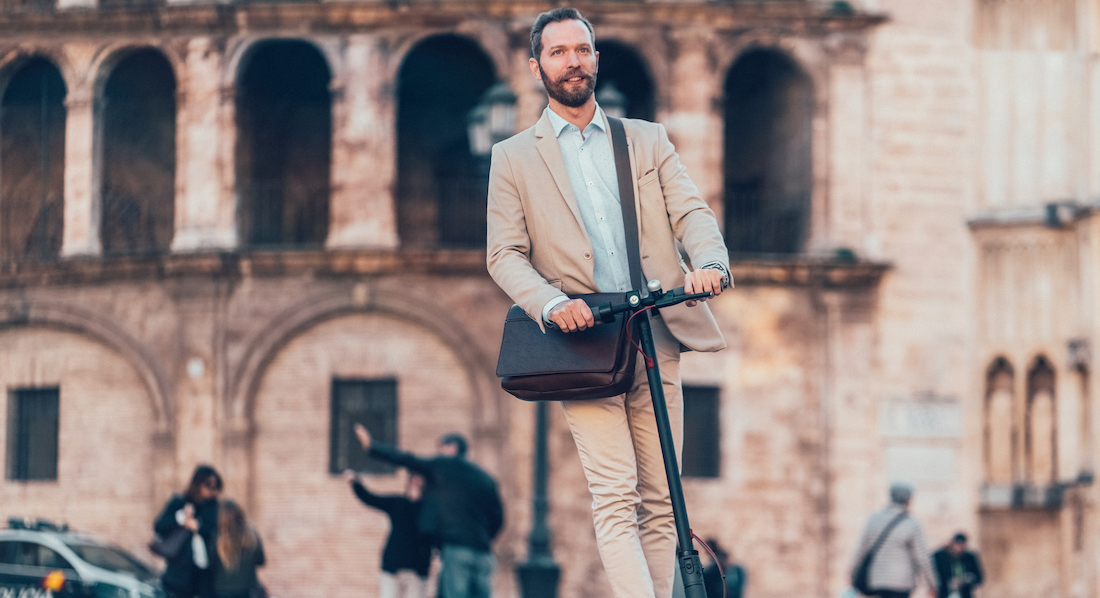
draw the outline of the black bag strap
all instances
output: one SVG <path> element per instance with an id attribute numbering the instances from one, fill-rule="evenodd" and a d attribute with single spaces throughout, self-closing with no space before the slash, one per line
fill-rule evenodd
<path id="1" fill-rule="evenodd" d="M 632 176 L 624 126 L 619 118 L 607 117 L 612 141 L 623 221 L 628 262 L 633 289 L 645 295 L 647 291 L 643 281 L 640 260 L 640 246 Z"/>
<path id="2" fill-rule="evenodd" d="M 880 534 L 876 540 L 868 550 L 868 551 L 864 557 L 864 560 L 869 562 L 874 556 L 896 525 L 906 518 L 907 514 L 904 510 L 894 518 L 893 518 Z"/>

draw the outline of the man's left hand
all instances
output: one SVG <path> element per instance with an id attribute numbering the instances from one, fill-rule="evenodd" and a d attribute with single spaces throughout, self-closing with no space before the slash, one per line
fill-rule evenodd
<path id="1" fill-rule="evenodd" d="M 717 296 L 721 294 L 722 290 L 722 283 L 724 276 L 719 270 L 712 268 L 700 268 L 686 274 L 684 287 L 687 294 L 705 293 L 709 293 L 713 296 Z M 694 300 L 685 303 L 690 307 L 694 306 L 699 302 Z M 706 301 L 705 298 L 700 301 Z"/>

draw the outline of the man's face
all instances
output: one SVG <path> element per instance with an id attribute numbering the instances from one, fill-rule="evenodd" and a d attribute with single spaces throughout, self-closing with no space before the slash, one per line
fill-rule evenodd
<path id="1" fill-rule="evenodd" d="M 950 545 L 950 549 L 952 553 L 957 554 L 961 554 L 966 551 L 967 546 L 966 542 L 961 542 L 953 541 Z"/>
<path id="2" fill-rule="evenodd" d="M 458 449 L 457 445 L 453 444 L 441 444 L 443 443 L 437 445 L 437 454 L 444 456 L 455 457 L 458 453 Z"/>
<path id="3" fill-rule="evenodd" d="M 581 21 L 568 20 L 549 24 L 543 29 L 542 36 L 543 47 L 539 60 L 531 59 L 530 64 L 533 73 L 538 80 L 542 81 L 550 97 L 565 106 L 576 108 L 588 102 L 594 91 L 598 66 L 598 53 L 594 50 L 592 38 L 588 29 Z"/>

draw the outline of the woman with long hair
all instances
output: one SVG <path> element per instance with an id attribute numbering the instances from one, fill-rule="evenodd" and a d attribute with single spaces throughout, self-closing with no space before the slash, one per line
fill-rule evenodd
<path id="1" fill-rule="evenodd" d="M 258 567 L 264 565 L 265 557 L 259 535 L 247 522 L 243 511 L 237 503 L 231 500 L 222 500 L 218 516 L 218 529 L 217 552 L 220 563 L 215 578 L 215 594 L 217 598 L 261 598 L 266 596 L 266 592 L 259 582 L 256 571 Z"/>
<path id="2" fill-rule="evenodd" d="M 214 569 L 212 561 L 216 558 L 216 546 L 218 522 L 218 498 L 223 486 L 221 477 L 211 465 L 198 465 L 194 471 L 190 483 L 184 492 L 171 497 L 154 523 L 154 532 L 161 538 L 166 538 L 184 529 L 190 532 L 189 541 L 185 541 L 175 555 L 166 558 L 166 570 L 162 577 L 163 588 L 169 598 L 214 598 Z"/>

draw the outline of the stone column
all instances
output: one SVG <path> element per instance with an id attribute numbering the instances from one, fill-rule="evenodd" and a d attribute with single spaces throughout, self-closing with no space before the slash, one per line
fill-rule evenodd
<path id="1" fill-rule="evenodd" d="M 832 65 L 829 72 L 827 139 L 828 155 L 827 212 L 823 221 L 826 231 L 815 231 L 814 238 L 828 247 L 849 247 L 861 255 L 878 253 L 876 248 L 868 245 L 864 238 L 866 231 L 871 231 L 867 201 L 868 154 L 865 147 L 867 140 L 866 74 L 862 64 L 847 63 Z"/>
<path id="2" fill-rule="evenodd" d="M 185 64 L 180 79 L 179 109 L 177 116 L 177 162 L 174 251 L 192 251 L 208 249 L 228 249 L 237 246 L 236 207 L 233 172 L 235 133 L 233 90 L 223 90 L 221 83 L 223 55 L 215 40 L 200 36 L 189 41 Z"/>
<path id="3" fill-rule="evenodd" d="M 224 384 L 223 323 L 225 288 L 223 284 L 206 278 L 181 279 L 167 289 L 177 308 L 181 323 L 179 335 L 179 361 L 173 365 L 175 444 L 176 470 L 183 476 L 189 475 L 197 463 L 210 463 L 221 472 L 225 467 L 226 461 L 222 445 L 225 419 L 221 409 Z M 226 478 L 231 495 L 238 495 L 239 487 Z"/>
<path id="4" fill-rule="evenodd" d="M 724 119 L 723 108 L 720 101 L 725 72 L 719 72 L 713 63 L 711 46 L 714 42 L 708 30 L 685 28 L 671 33 L 674 45 L 669 87 L 672 91 L 668 111 L 664 114 L 658 114 L 658 120 L 663 122 L 689 175 L 697 186 L 703 199 L 714 209 L 719 222 L 723 222 L 723 146 Z"/>
<path id="5" fill-rule="evenodd" d="M 347 38 L 345 72 L 337 74 L 333 81 L 333 126 L 329 236 L 325 245 L 331 248 L 396 248 L 399 243 L 394 196 L 396 172 L 396 99 L 394 94 L 395 82 L 391 80 L 381 38 L 373 35 L 352 35 Z"/>
<path id="6" fill-rule="evenodd" d="M 62 256 L 97 255 L 101 253 L 99 229 L 101 214 L 98 168 L 99 132 L 95 117 L 95 104 L 90 82 L 80 86 L 73 85 L 66 97 L 65 153 L 64 178 L 64 215 L 63 238 L 61 252 Z"/>

